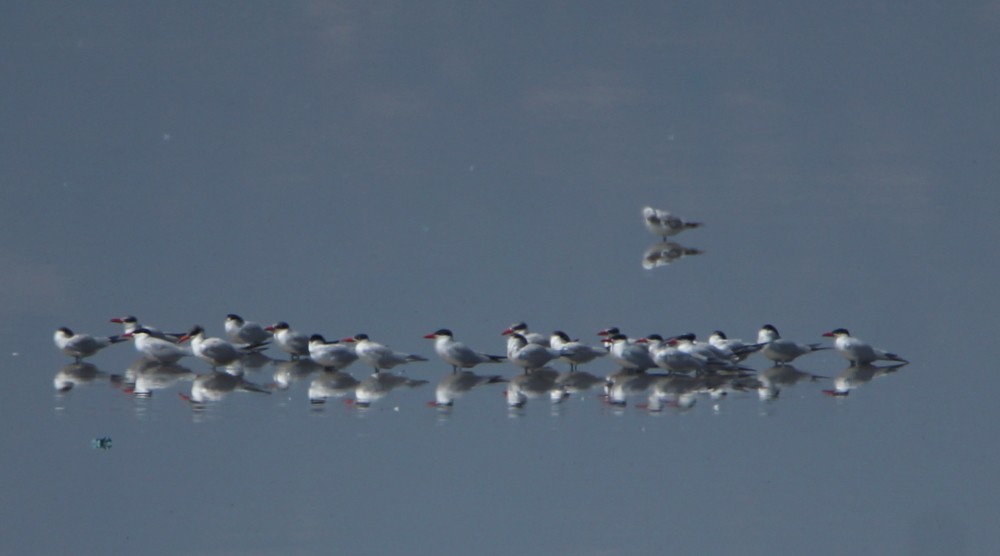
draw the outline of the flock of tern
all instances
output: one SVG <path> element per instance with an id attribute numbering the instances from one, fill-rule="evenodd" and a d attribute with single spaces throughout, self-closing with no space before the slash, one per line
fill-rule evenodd
<path id="1" fill-rule="evenodd" d="M 579 341 L 558 330 L 547 336 L 529 331 L 526 323 L 518 322 L 501 332 L 507 339 L 504 355 L 476 351 L 457 339 L 446 327 L 422 336 L 433 341 L 435 355 L 453 368 L 437 385 L 434 406 L 449 407 L 463 394 L 485 384 L 505 383 L 507 405 L 520 408 L 530 398 L 546 396 L 557 403 L 572 394 L 603 385 L 605 401 L 619 406 L 638 393 L 648 395 L 648 407 L 655 410 L 667 405 L 690 406 L 698 394 L 717 396 L 733 390 L 757 390 L 763 398 L 776 396 L 780 386 L 806 378 L 823 378 L 796 370 L 791 363 L 818 350 L 834 349 L 849 362 L 848 376 L 874 376 L 908 363 L 898 355 L 873 347 L 840 327 L 822 335 L 833 339 L 832 345 L 796 342 L 783 338 L 770 323 L 761 327 L 753 343 L 730 338 L 716 330 L 703 342 L 690 333 L 666 337 L 655 334 L 631 339 L 615 327 L 600 330 L 598 346 Z M 143 325 L 133 316 L 110 319 L 123 326 L 122 334 L 106 336 L 82 335 L 62 326 L 53 334 L 56 347 L 82 367 L 83 360 L 114 344 L 131 340 L 141 356 L 130 380 L 135 393 L 148 395 L 153 389 L 189 377 L 193 382 L 191 396 L 181 396 L 195 403 L 217 400 L 230 391 L 270 392 L 244 378 L 244 364 L 254 360 L 272 361 L 261 353 L 272 343 L 289 356 L 284 371 L 304 375 L 321 368 L 320 376 L 310 383 L 309 400 L 320 404 L 328 398 L 354 395 L 352 402 L 364 407 L 399 387 L 416 387 L 428 382 L 388 371 L 398 366 L 429 360 L 422 355 L 397 351 L 361 333 L 335 340 L 295 331 L 284 321 L 266 327 L 229 313 L 224 322 L 225 338 L 208 336 L 201 325 L 174 334 Z M 700 225 L 648 206 L 642 212 L 646 228 L 668 245 L 667 238 Z M 520 371 L 507 378 L 500 374 L 480 375 L 471 370 L 479 365 L 504 363 L 515 365 Z M 599 359 L 612 360 L 616 370 L 602 377 L 578 369 Z M 191 355 L 211 365 L 211 373 L 196 375 L 177 362 Z M 360 381 L 344 371 L 357 361 L 373 369 L 370 378 Z M 772 367 L 759 373 L 745 364 L 746 358 L 758 353 L 772 363 Z M 69 389 L 73 381 L 57 375 L 56 389 Z M 835 389 L 824 391 L 836 395 L 846 394 L 851 386 L 839 383 Z M 550 365 L 563 362 L 569 369 L 561 373 Z M 893 363 L 887 367 L 873 367 L 879 360 Z"/>

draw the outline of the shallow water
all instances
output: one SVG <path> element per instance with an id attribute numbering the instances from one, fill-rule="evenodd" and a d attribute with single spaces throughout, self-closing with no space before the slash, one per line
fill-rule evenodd
<path id="1" fill-rule="evenodd" d="M 992 98 L 998 21 L 987 4 L 974 8 L 856 6 L 857 12 L 779 4 L 768 10 L 674 4 L 634 10 L 540 9 L 532 17 L 501 7 L 384 8 L 310 3 L 233 15 L 220 7 L 95 10 L 23 6 L 12 11 L 0 39 L 17 54 L 3 67 L 6 161 L 1 170 L 0 360 L 4 361 L 0 554 L 310 554 L 346 551 L 363 554 L 542 554 L 779 553 L 988 554 L 1000 543 L 993 391 L 997 266 L 987 251 L 997 238 L 997 122 Z M 596 345 L 598 329 L 616 325 L 631 335 L 725 332 L 749 340 L 765 322 L 799 342 L 823 342 L 822 333 L 840 326 L 912 363 L 878 378 L 854 375 L 849 396 L 828 396 L 847 364 L 830 350 L 803 357 L 796 367 L 825 379 L 797 382 L 770 400 L 751 390 L 650 413 L 641 395 L 609 407 L 596 389 L 555 404 L 542 398 L 510 410 L 499 384 L 472 390 L 447 410 L 428 406 L 436 383 L 450 372 L 421 336 L 444 326 L 478 351 L 504 353 L 501 330 L 521 319 L 543 334 L 558 329 Z M 197 323 L 219 336 L 227 312 L 267 324 L 285 319 L 297 330 L 338 338 L 360 332 L 431 361 L 406 366 L 405 375 L 430 384 L 394 391 L 365 409 L 336 399 L 311 404 L 308 375 L 284 374 L 268 361 L 245 376 L 271 392 L 233 392 L 212 403 L 190 404 L 193 377 L 182 371 L 132 386 L 127 378 L 136 354 L 129 344 L 111 346 L 71 373 L 50 338 L 59 325 L 96 335 L 120 332 L 108 319 L 130 314 L 162 329 L 185 330 Z M 638 216 L 646 204 L 706 223 L 669 239 L 700 252 L 651 269 L 646 255 L 656 243 Z M 505 364 L 476 369 L 512 378 L 519 370 Z M 616 369 L 602 360 L 583 369 L 602 376 Z M 199 376 L 208 365 L 188 358 L 180 363 Z M 761 373 L 771 365 L 755 355 L 746 362 Z M 54 385 L 62 379 L 81 382 L 61 394 Z M 91 447 L 103 436 L 113 439 L 109 450 Z M 356 364 L 347 371 L 361 381 L 368 372 Z"/>

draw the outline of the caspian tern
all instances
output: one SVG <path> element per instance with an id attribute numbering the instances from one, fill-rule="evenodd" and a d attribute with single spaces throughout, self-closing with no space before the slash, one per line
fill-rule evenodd
<path id="1" fill-rule="evenodd" d="M 360 333 L 354 336 L 341 339 L 342 342 L 354 342 L 358 358 L 373 368 L 377 374 L 380 370 L 387 370 L 406 363 L 428 361 L 425 357 L 419 355 L 397 352 L 382 344 L 372 341 L 367 334 Z"/>
<path id="2" fill-rule="evenodd" d="M 764 356 L 779 365 L 791 362 L 802 355 L 821 350 L 830 348 L 817 343 L 809 344 L 802 344 L 781 338 L 775 327 L 767 323 L 759 330 L 757 341 L 765 346 L 760 350 Z"/>
<path id="3" fill-rule="evenodd" d="M 310 338 L 304 334 L 292 330 L 287 322 L 282 321 L 267 327 L 264 330 L 273 334 L 275 340 L 281 350 L 289 354 L 293 360 L 310 355 L 309 344 Z"/>
<path id="4" fill-rule="evenodd" d="M 313 334 L 310 338 L 308 346 L 310 358 L 315 362 L 328 370 L 342 370 L 358 359 L 354 343 L 337 341 L 327 342 L 323 336 L 319 334 Z"/>
<path id="5" fill-rule="evenodd" d="M 636 372 L 641 372 L 657 366 L 650 354 L 647 346 L 643 343 L 630 343 L 628 337 L 620 333 L 611 335 L 608 339 L 610 343 L 609 356 L 625 369 Z"/>
<path id="6" fill-rule="evenodd" d="M 739 367 L 736 363 L 736 358 L 734 354 L 729 354 L 717 347 L 709 343 L 701 342 L 697 342 L 695 334 L 689 333 L 675 337 L 678 349 L 692 354 L 702 358 L 706 364 L 706 370 L 710 371 L 727 370 L 733 371 L 744 370 L 748 371 L 753 369 Z"/>
<path id="7" fill-rule="evenodd" d="M 543 367 L 555 358 L 559 357 L 559 353 L 551 348 L 534 343 L 529 343 L 525 337 L 517 332 L 509 334 L 507 350 L 508 354 L 508 360 L 515 365 L 521 367 L 527 373 L 535 369 L 539 369 Z"/>
<path id="8" fill-rule="evenodd" d="M 102 349 L 112 344 L 122 342 L 128 339 L 123 336 L 95 337 L 87 334 L 76 334 L 70 329 L 66 327 L 59 327 L 54 334 L 54 344 L 66 355 L 72 357 L 78 363 L 84 358 L 92 356 Z"/>
<path id="9" fill-rule="evenodd" d="M 539 345 L 549 347 L 549 339 L 542 334 L 530 332 L 526 323 L 522 322 L 518 322 L 513 324 L 501 333 L 502 335 L 521 334 L 530 343 Z"/>
<path id="10" fill-rule="evenodd" d="M 599 357 L 607 356 L 608 352 L 606 349 L 594 347 L 584 344 L 577 340 L 571 340 L 569 336 L 561 331 L 556 331 L 552 333 L 549 341 L 551 348 L 557 350 L 560 354 L 560 359 L 567 362 L 570 366 L 570 372 L 576 371 L 578 365 L 587 363 Z"/>
<path id="11" fill-rule="evenodd" d="M 267 331 L 259 324 L 255 322 L 246 321 L 238 315 L 234 314 L 228 314 L 225 320 L 224 326 L 227 336 L 232 343 L 236 345 L 252 347 L 260 347 L 264 345 L 272 338 L 272 334 Z"/>
<path id="12" fill-rule="evenodd" d="M 671 373 L 703 373 L 707 371 L 708 367 L 707 361 L 702 357 L 680 349 L 678 340 L 673 338 L 665 340 L 659 335 L 654 334 L 643 339 L 647 343 L 649 352 L 655 365 Z"/>
<path id="13" fill-rule="evenodd" d="M 645 224 L 650 233 L 661 238 L 665 243 L 667 237 L 675 235 L 686 229 L 696 228 L 702 226 L 702 223 L 692 222 L 687 222 L 680 218 L 673 215 L 667 211 L 653 208 L 648 206 L 643 208 L 642 212 Z"/>
<path id="14" fill-rule="evenodd" d="M 184 333 L 167 333 L 163 332 L 158 329 L 148 326 L 141 325 L 135 316 L 130 316 L 111 318 L 110 322 L 121 324 L 125 334 L 131 333 L 140 328 L 145 328 L 151 337 L 167 340 L 175 343 Z"/>
<path id="15" fill-rule="evenodd" d="M 190 338 L 193 355 L 209 363 L 214 368 L 221 366 L 227 366 L 244 358 L 249 353 L 222 339 L 213 337 L 206 337 L 204 329 L 200 326 L 196 325 L 187 333 L 179 339 L 178 343 L 182 343 Z"/>
<path id="16" fill-rule="evenodd" d="M 454 339 L 453 334 L 449 329 L 442 328 L 430 334 L 426 334 L 423 338 L 435 340 L 434 349 L 438 356 L 453 367 L 453 373 L 457 373 L 460 368 L 465 369 L 472 368 L 481 363 L 498 363 L 504 361 L 507 357 L 476 352 L 461 342 Z"/>
<path id="17" fill-rule="evenodd" d="M 865 364 L 870 364 L 876 361 L 891 361 L 903 363 L 909 363 L 896 354 L 875 348 L 858 338 L 854 337 L 844 328 L 839 328 L 823 334 L 823 337 L 834 337 L 834 348 L 854 366 Z"/>
<path id="18" fill-rule="evenodd" d="M 720 349 L 731 354 L 736 357 L 737 361 L 743 361 L 750 355 L 759 351 L 764 347 L 764 344 L 756 343 L 752 344 L 748 344 L 739 339 L 729 339 L 723 331 L 716 330 L 710 335 L 709 340 L 710 343 Z"/>
<path id="19" fill-rule="evenodd" d="M 183 357 L 192 355 L 192 351 L 185 347 L 165 339 L 154 336 L 152 332 L 148 329 L 140 327 L 125 335 L 134 339 L 134 344 L 135 348 L 146 360 L 165 364 L 174 363 Z"/>

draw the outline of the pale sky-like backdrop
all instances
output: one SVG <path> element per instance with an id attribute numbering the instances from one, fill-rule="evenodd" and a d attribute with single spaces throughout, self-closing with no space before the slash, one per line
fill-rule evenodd
<path id="1" fill-rule="evenodd" d="M 7 383 L 0 393 L 5 421 L 0 460 L 0 554 L 94 553 L 199 554 L 763 554 L 990 554 L 1000 543 L 995 357 L 1000 199 L 1000 1 L 910 2 L 141 2 L 19 2 L 0 9 L 0 354 Z M 596 345 L 598 329 L 617 325 L 630 335 L 725 332 L 751 340 L 764 322 L 799 342 L 823 342 L 822 333 L 841 326 L 912 363 L 837 400 L 821 394 L 831 383 L 797 386 L 768 403 L 748 393 L 655 417 L 634 407 L 607 411 L 595 392 L 556 411 L 543 399 L 512 415 L 498 389 L 471 393 L 445 418 L 423 404 L 448 370 L 421 336 L 444 326 L 480 351 L 504 352 L 501 330 L 518 320 L 545 334 L 559 328 Z M 407 367 L 407 375 L 432 381 L 362 415 L 337 404 L 311 412 L 303 385 L 268 397 L 240 394 L 198 414 L 168 391 L 141 401 L 96 384 L 57 397 L 51 379 L 68 360 L 51 345 L 56 326 L 104 336 L 121 331 L 107 319 L 130 314 L 161 328 L 181 331 L 197 323 L 219 336 L 226 313 L 337 338 L 361 332 L 432 361 Z M 705 252 L 650 271 L 641 267 L 643 252 L 657 240 L 643 229 L 639 210 L 648 204 L 706 224 L 674 239 Z M 136 353 L 125 343 L 88 360 L 107 373 L 122 374 Z M 834 352 L 823 352 L 802 359 L 800 369 L 832 378 L 847 366 Z M 113 450 L 91 450 L 91 437 L 114 435 Z M 489 369 L 512 377 L 518 369 L 504 364 Z M 250 378 L 268 383 L 270 367 Z"/>

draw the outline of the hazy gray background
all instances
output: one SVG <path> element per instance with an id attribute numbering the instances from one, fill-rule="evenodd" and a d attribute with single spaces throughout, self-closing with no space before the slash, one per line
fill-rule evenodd
<path id="1" fill-rule="evenodd" d="M 0 553 L 82 553 L 218 554 L 411 553 L 545 554 L 776 553 L 990 554 L 1000 542 L 995 358 L 998 209 L 1000 2 L 776 2 L 557 3 L 553 2 L 15 3 L 0 9 L 0 223 L 0 351 L 4 364 Z M 821 385 L 799 385 L 770 405 L 747 395 L 656 418 L 635 409 L 608 411 L 591 395 L 553 412 L 537 400 L 512 420 L 497 389 L 470 394 L 446 418 L 423 406 L 433 389 L 405 392 L 362 415 L 336 404 L 311 412 L 302 385 L 266 398 L 241 393 L 198 415 L 168 390 L 139 402 L 99 383 L 55 397 L 51 379 L 66 360 L 51 344 L 55 326 L 108 335 L 120 331 L 106 319 L 127 314 L 169 330 L 200 323 L 218 335 L 229 312 L 335 337 L 363 331 L 398 348 L 433 355 L 422 335 L 445 325 L 478 349 L 503 352 L 500 330 L 516 320 L 590 339 L 598 329 L 616 324 L 631 334 L 725 331 L 748 339 L 766 321 L 802 342 L 840 325 L 914 363 L 837 401 L 820 395 Z M 639 266 L 652 239 L 642 227 L 638 209 L 648 203 L 707 223 L 677 239 L 707 253 L 649 272 Z M 121 373 L 135 353 L 125 344 L 91 359 L 105 372 Z M 803 359 L 803 369 L 832 376 L 845 366 L 834 353 Z M 407 372 L 434 381 L 448 370 L 435 360 Z M 107 434 L 116 440 L 112 451 L 90 450 L 90 438 Z M 251 378 L 267 383 L 270 367 Z"/>

